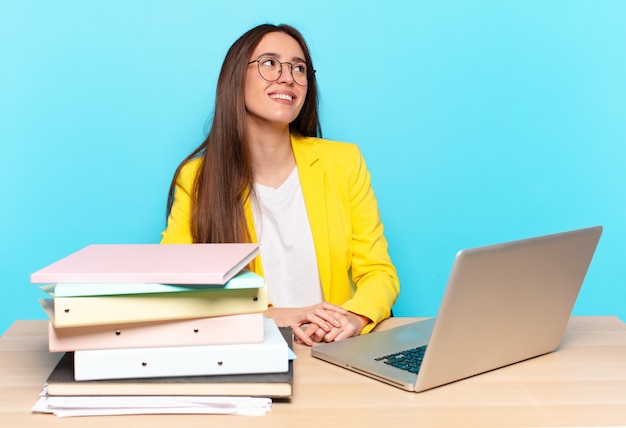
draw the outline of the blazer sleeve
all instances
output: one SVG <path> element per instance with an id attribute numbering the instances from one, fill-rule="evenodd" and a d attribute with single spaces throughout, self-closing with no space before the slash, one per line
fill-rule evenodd
<path id="1" fill-rule="evenodd" d="M 161 243 L 175 243 L 179 244 L 184 243 L 193 243 L 193 240 L 190 228 L 191 197 L 199 165 L 199 160 L 195 159 L 186 164 L 180 171 L 175 182 L 175 187 L 174 200 L 171 211 L 168 217 L 166 229 L 161 234 Z"/>
<path id="2" fill-rule="evenodd" d="M 370 174 L 366 167 L 365 161 L 358 147 L 353 145 L 351 174 L 348 185 L 349 189 L 350 219 L 352 233 L 351 244 L 352 249 L 351 278 L 356 290 L 352 297 L 342 305 L 345 309 L 368 317 L 372 322 L 364 328 L 363 333 L 370 331 L 377 323 L 389 317 L 391 309 L 399 294 L 400 288 L 397 272 L 388 253 L 388 243 L 384 235 L 384 227 L 379 213 L 377 201 L 371 183 Z"/>

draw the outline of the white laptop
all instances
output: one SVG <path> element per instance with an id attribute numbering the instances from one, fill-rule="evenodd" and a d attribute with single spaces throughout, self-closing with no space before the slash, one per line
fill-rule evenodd
<path id="1" fill-rule="evenodd" d="M 419 392 L 554 351 L 558 347 L 602 232 L 601 226 L 460 251 L 456 256 L 442 302 L 437 317 L 378 332 L 374 332 L 337 342 L 317 345 L 312 348 L 312 355 L 318 358 L 406 390 Z M 421 363 L 412 362 L 410 357 L 415 356 Z"/>

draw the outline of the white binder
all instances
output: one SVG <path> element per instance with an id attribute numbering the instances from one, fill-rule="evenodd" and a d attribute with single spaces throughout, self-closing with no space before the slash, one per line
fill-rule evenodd
<path id="1" fill-rule="evenodd" d="M 273 319 L 264 318 L 264 341 L 260 343 L 199 346 L 90 350 L 76 351 L 74 357 L 74 375 L 76 380 L 121 379 L 159 377 L 174 377 L 210 375 L 267 373 L 281 373 L 289 371 L 289 348 Z"/>

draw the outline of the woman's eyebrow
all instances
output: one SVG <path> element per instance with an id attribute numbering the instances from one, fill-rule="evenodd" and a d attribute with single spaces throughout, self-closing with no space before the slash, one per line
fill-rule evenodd
<path id="1" fill-rule="evenodd" d="M 259 57 L 257 58 L 268 56 L 273 57 L 280 58 L 280 54 L 271 52 L 264 52 L 266 53 L 262 53 L 256 57 Z"/>
<path id="2" fill-rule="evenodd" d="M 278 59 L 281 59 L 281 54 L 277 53 L 270 52 L 266 52 L 261 54 L 256 57 L 258 58 L 270 56 L 268 57 L 274 57 Z M 293 62 L 299 62 L 306 63 L 306 61 L 302 58 L 297 56 L 293 56 L 291 60 Z"/>

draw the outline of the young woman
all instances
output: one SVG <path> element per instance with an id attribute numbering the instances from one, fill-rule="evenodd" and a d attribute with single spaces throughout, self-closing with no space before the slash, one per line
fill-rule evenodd
<path id="1" fill-rule="evenodd" d="M 210 131 L 205 141 L 185 159 L 177 169 L 169 191 L 167 228 L 162 234 L 162 243 L 201 243 L 260 242 L 260 256 L 250 267 L 265 278 L 271 303 L 266 313 L 280 326 L 291 326 L 298 341 L 310 345 L 314 342 L 335 341 L 370 331 L 379 322 L 388 317 L 399 292 L 399 283 L 396 271 L 390 259 L 376 200 L 370 184 L 370 177 L 359 149 L 354 145 L 321 139 L 315 72 L 307 45 L 299 32 L 288 25 L 261 25 L 248 31 L 230 47 L 223 64 L 217 86 L 214 114 Z"/>

